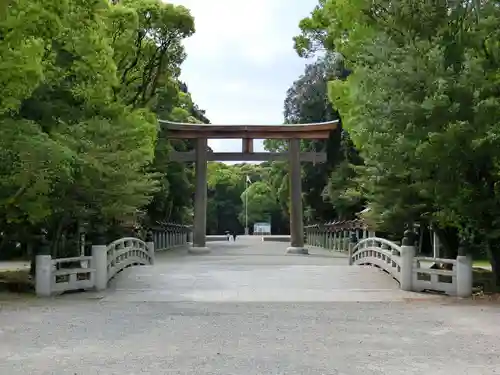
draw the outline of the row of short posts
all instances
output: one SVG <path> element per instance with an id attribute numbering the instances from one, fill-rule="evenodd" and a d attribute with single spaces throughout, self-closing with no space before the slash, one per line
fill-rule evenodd
<path id="1" fill-rule="evenodd" d="M 305 228 L 306 234 L 306 243 L 311 246 L 315 246 L 339 252 L 348 252 L 351 246 L 352 238 L 356 237 L 356 242 L 359 240 L 375 236 L 375 232 L 370 231 L 366 228 L 362 227 L 354 228 L 346 228 L 336 227 L 333 225 L 325 224 L 327 225 L 312 225 Z"/>
<path id="2" fill-rule="evenodd" d="M 173 224 L 169 224 L 165 226 L 160 228 L 155 228 L 153 232 L 153 239 L 157 251 L 166 250 L 176 247 L 185 246 L 192 241 L 192 232 L 191 227 L 184 225 Z"/>

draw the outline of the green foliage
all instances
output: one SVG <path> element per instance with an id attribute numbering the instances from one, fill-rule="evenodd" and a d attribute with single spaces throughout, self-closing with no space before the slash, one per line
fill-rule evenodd
<path id="1" fill-rule="evenodd" d="M 179 80 L 180 66 L 185 57 L 181 39 L 194 34 L 194 21 L 187 9 L 157 0 L 123 1 L 116 5 L 104 0 L 38 1 L 14 0 L 0 10 L 0 222 L 2 228 L 1 247 L 13 240 L 30 241 L 41 226 L 47 228 L 54 255 L 65 238 L 76 235 L 76 228 L 86 223 L 90 230 L 98 223 L 113 225 L 138 224 L 147 214 L 151 221 L 174 218 L 180 220 L 189 219 L 190 196 L 184 193 L 191 189 L 190 170 L 168 162 L 168 152 L 173 146 L 166 140 L 164 131 L 158 127 L 156 115 L 183 121 L 196 121 L 195 106 L 187 92 L 182 92 Z M 153 210 L 150 203 L 153 198 L 167 208 Z M 73 252 L 78 248 L 71 242 Z M 181 190 L 171 188 L 178 185 Z"/>
<path id="2" fill-rule="evenodd" d="M 286 233 L 288 229 L 288 214 L 281 210 L 277 187 L 270 183 L 274 171 L 267 163 L 259 164 L 245 164 L 227 165 L 223 163 L 211 162 L 208 166 L 208 197 L 207 232 L 211 234 L 222 233 L 229 230 L 238 233 L 243 233 L 246 222 L 245 209 L 245 204 L 248 203 L 248 224 L 251 231 L 255 222 L 271 221 L 274 233 Z M 246 176 L 250 177 L 251 183 L 246 183 Z M 245 198 L 248 193 L 248 200 Z"/>
<path id="3" fill-rule="evenodd" d="M 296 38 L 296 49 L 300 56 L 313 53 L 320 47 L 343 54 L 353 72 L 346 81 L 332 80 L 328 94 L 365 162 L 351 173 L 352 187 L 348 196 L 366 198 L 369 209 L 368 217 L 382 229 L 401 232 L 405 223 L 418 222 L 436 227 L 445 244 L 454 244 L 456 252 L 457 235 L 487 249 L 500 285 L 500 250 L 497 245 L 500 234 L 498 217 L 500 206 L 497 191 L 499 180 L 498 162 L 500 109 L 498 79 L 500 70 L 499 49 L 500 11 L 497 1 L 475 2 L 415 2 L 404 0 L 388 3 L 382 0 L 373 2 L 334 0 L 322 0 L 311 16 L 301 22 L 302 34 Z"/>
<path id="4" fill-rule="evenodd" d="M 5 225 L 24 222 L 37 223 L 52 213 L 49 196 L 55 183 L 59 180 L 69 180 L 71 173 L 72 154 L 69 149 L 51 139 L 47 134 L 43 133 L 37 124 L 26 120 L 15 120 L 6 118 L 2 121 L 0 129 L 0 188 L 0 207 L 1 223 Z"/>
<path id="5" fill-rule="evenodd" d="M 302 151 L 326 151 L 328 156 L 328 162 L 320 164 L 304 163 L 302 167 L 303 171 L 303 178 L 302 183 L 305 212 L 305 219 L 310 222 L 323 222 L 339 217 L 351 218 L 360 208 L 361 199 L 355 199 L 346 196 L 351 193 L 351 164 L 360 164 L 361 160 L 352 146 L 349 136 L 340 125 L 327 141 L 315 141 L 303 140 L 301 144 Z M 307 123 L 324 122 L 339 119 L 338 113 L 331 104 L 328 98 L 328 82 L 333 79 L 344 79 L 350 72 L 345 68 L 342 56 L 336 53 L 328 53 L 311 64 L 307 65 L 303 75 L 293 83 L 287 93 L 284 105 L 285 123 Z M 272 163 L 276 171 L 272 174 L 273 184 L 282 204 L 283 211 L 288 215 L 289 209 L 289 198 L 287 163 Z M 278 152 L 286 152 L 288 143 L 278 140 L 265 140 L 265 146 L 267 150 Z M 336 167 L 346 163 L 347 168 Z"/>
<path id="6" fill-rule="evenodd" d="M 120 84 L 115 88 L 115 94 L 127 104 L 135 107 L 149 105 L 166 84 L 171 84 L 172 79 L 178 78 L 180 71 L 180 64 L 185 60 L 185 55 L 181 40 L 194 34 L 194 21 L 187 9 L 181 6 L 166 3 L 156 0 L 124 1 L 112 8 L 112 13 L 110 19 L 113 31 L 112 45 Z"/>
<path id="7" fill-rule="evenodd" d="M 270 222 L 273 213 L 279 210 L 278 201 L 273 188 L 269 184 L 264 181 L 257 181 L 256 183 L 250 184 L 241 196 L 241 200 L 244 202 L 248 202 L 248 220 L 250 226 L 257 222 Z M 240 222 L 245 223 L 245 213 L 241 211 L 240 218 L 239 216 Z"/>

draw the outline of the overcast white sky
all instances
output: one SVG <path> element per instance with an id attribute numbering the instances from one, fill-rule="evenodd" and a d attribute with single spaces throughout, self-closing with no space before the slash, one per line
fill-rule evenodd
<path id="1" fill-rule="evenodd" d="M 206 114 L 212 123 L 229 124 L 259 124 L 274 123 L 279 124 L 283 122 L 283 103 L 287 88 L 302 74 L 306 61 L 298 57 L 293 48 L 293 37 L 299 33 L 298 22 L 312 11 L 318 0 L 172 0 L 173 3 L 183 5 L 190 9 L 195 19 L 196 34 L 185 42 L 188 57 L 182 68 L 182 79 L 186 82 L 194 100 L 200 108 L 206 110 Z M 241 152 L 241 140 L 210 140 L 209 145 L 217 152 Z M 255 142 L 255 151 L 263 151 L 262 142 Z"/>

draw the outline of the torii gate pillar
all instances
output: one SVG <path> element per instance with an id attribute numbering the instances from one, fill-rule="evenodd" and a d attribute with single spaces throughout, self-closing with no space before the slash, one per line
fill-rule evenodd
<path id="1" fill-rule="evenodd" d="M 210 251 L 206 244 L 207 189 L 207 151 L 208 146 L 207 142 L 207 138 L 199 138 L 196 140 L 195 173 L 196 177 L 195 190 L 193 240 L 192 247 L 187 251 L 193 254 L 204 254 Z"/>
<path id="2" fill-rule="evenodd" d="M 290 194 L 291 201 L 290 206 L 290 235 L 291 240 L 290 247 L 286 248 L 289 254 L 308 254 L 308 250 L 304 246 L 304 230 L 303 217 L 301 168 L 300 163 L 300 139 L 289 139 L 289 170 Z"/>

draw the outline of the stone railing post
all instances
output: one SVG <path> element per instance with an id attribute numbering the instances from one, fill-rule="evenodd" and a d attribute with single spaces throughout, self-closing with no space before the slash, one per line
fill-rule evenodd
<path id="1" fill-rule="evenodd" d="M 415 248 L 415 235 L 411 230 L 406 230 L 402 241 L 401 252 L 401 275 L 400 286 L 402 290 L 407 291 L 412 291 L 413 270 L 413 266 L 416 249 Z"/>
<path id="2" fill-rule="evenodd" d="M 103 228 L 98 228 L 99 233 L 97 237 L 96 244 L 92 246 L 92 266 L 95 270 L 95 289 L 98 291 L 102 291 L 106 289 L 108 281 L 107 268 L 108 259 L 107 258 L 107 247 L 105 243 L 105 239 L 103 231 Z"/>
<path id="3" fill-rule="evenodd" d="M 183 244 L 185 247 L 189 242 L 189 228 L 186 226 L 184 226 Z"/>
<path id="4" fill-rule="evenodd" d="M 166 250 L 167 248 L 168 239 L 167 230 L 165 227 L 162 227 L 161 230 L 161 239 L 162 237 L 161 248 L 162 250 Z"/>
<path id="5" fill-rule="evenodd" d="M 347 229 L 344 229 L 343 234 L 342 251 L 344 252 L 349 250 L 349 244 L 350 240 L 349 237 L 349 233 Z"/>
<path id="6" fill-rule="evenodd" d="M 193 243 L 193 235 L 194 237 L 193 231 L 191 228 L 189 231 L 189 236 L 188 234 L 189 238 L 189 242 L 192 243 Z"/>
<path id="7" fill-rule="evenodd" d="M 164 241 L 163 232 L 158 229 L 156 229 L 155 232 L 155 238 L 157 241 L 157 248 L 163 250 L 164 248 Z"/>
<path id="8" fill-rule="evenodd" d="M 157 247 L 161 249 L 161 247 L 160 246 L 158 233 L 155 229 L 155 231 L 153 231 L 153 239 L 154 243 L 158 244 L 159 246 Z"/>
<path id="9" fill-rule="evenodd" d="M 148 253 L 151 258 L 151 264 L 153 265 L 155 262 L 155 246 L 153 236 L 153 232 L 150 230 L 149 230 L 146 235 L 146 245 L 148 252 Z"/>
<path id="10" fill-rule="evenodd" d="M 467 244 L 464 239 L 460 243 L 458 250 L 458 254 L 456 260 L 456 278 L 457 288 L 456 292 L 458 297 L 469 297 L 472 295 L 473 279 L 472 258 L 467 252 Z"/>
<path id="11" fill-rule="evenodd" d="M 353 260 L 352 257 L 354 248 L 356 245 L 358 241 L 358 239 L 355 233 L 353 232 L 352 231 L 350 238 L 349 248 L 348 253 L 348 264 L 351 265 L 353 264 Z"/>
<path id="12" fill-rule="evenodd" d="M 50 254 L 50 249 L 43 230 L 39 237 L 39 245 L 40 247 L 39 252 L 36 256 L 36 263 L 35 286 L 36 295 L 42 297 L 47 297 L 51 296 L 52 292 L 52 275 L 53 269 L 52 262 L 52 258 Z"/>
<path id="13" fill-rule="evenodd" d="M 171 245 L 171 229 L 170 225 L 166 225 L 164 229 L 165 237 L 165 249 L 170 249 Z"/>
<path id="14" fill-rule="evenodd" d="M 51 296 L 52 276 L 52 259 L 51 255 L 43 255 L 41 254 L 36 256 L 36 278 L 35 283 L 36 295 L 42 297 L 47 297 Z"/>

